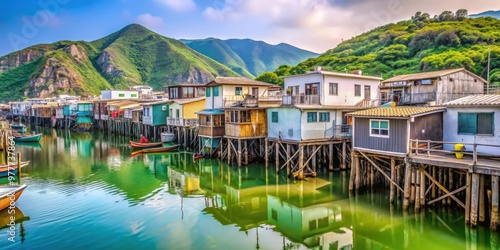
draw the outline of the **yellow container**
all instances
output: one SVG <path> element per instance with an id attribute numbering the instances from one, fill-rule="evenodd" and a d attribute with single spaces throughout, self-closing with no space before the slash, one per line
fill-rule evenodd
<path id="1" fill-rule="evenodd" d="M 455 153 L 456 151 L 455 155 L 457 159 L 462 159 L 464 155 L 463 153 L 460 153 L 465 149 L 463 144 L 455 144 Z"/>

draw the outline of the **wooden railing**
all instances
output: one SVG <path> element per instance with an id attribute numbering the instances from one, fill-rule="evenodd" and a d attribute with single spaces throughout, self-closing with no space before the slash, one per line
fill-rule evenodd
<path id="1" fill-rule="evenodd" d="M 198 119 L 196 118 L 191 119 L 175 118 L 167 117 L 167 125 L 174 126 L 197 126 L 198 124 Z"/>
<path id="2" fill-rule="evenodd" d="M 424 155 L 430 158 L 431 156 L 436 155 L 441 155 L 453 153 L 460 153 L 464 155 L 472 156 L 471 164 L 474 165 L 478 163 L 478 156 L 493 158 L 500 158 L 500 150 L 500 145 L 475 143 L 457 142 L 429 141 L 431 140 L 410 140 L 410 150 L 409 157 L 415 156 Z M 497 152 L 499 153 L 494 155 L 481 153 L 480 150 L 478 152 L 478 147 L 498 148 Z M 450 145 L 454 148 L 456 144 L 462 144 L 465 148 L 459 151 L 451 150 L 445 150 L 445 145 Z"/>

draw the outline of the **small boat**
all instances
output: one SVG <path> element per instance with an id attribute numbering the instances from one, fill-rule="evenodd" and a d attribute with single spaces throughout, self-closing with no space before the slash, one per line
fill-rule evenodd
<path id="1" fill-rule="evenodd" d="M 172 142 L 175 138 L 175 134 L 174 133 L 162 132 L 161 135 L 161 141 L 164 143 Z"/>
<path id="2" fill-rule="evenodd" d="M 14 123 L 10 125 L 11 127 L 11 129 L 16 130 L 21 133 L 23 134 L 26 133 L 26 126 L 21 124 L 14 124 Z"/>
<path id="3" fill-rule="evenodd" d="M 165 152 L 169 152 L 175 150 L 179 147 L 179 144 L 173 144 L 175 145 L 170 145 L 161 147 L 153 148 L 143 149 L 139 151 L 133 152 L 131 156 L 135 156 L 142 153 L 154 153 Z"/>
<path id="4" fill-rule="evenodd" d="M 6 177 L 10 175 L 10 176 L 17 175 L 18 171 L 18 168 L 17 163 L 13 163 L 13 162 L 8 165 L 6 164 L 0 164 L 0 177 Z M 26 166 L 31 162 L 29 161 L 23 161 L 25 162 L 21 162 L 21 168 L 25 167 Z"/>
<path id="5" fill-rule="evenodd" d="M 193 161 L 195 161 L 199 159 L 205 157 L 203 155 L 199 154 L 193 154 Z"/>
<path id="6" fill-rule="evenodd" d="M 17 201 L 18 199 L 21 195 L 24 190 L 27 186 L 28 185 L 25 184 L 21 185 L 16 185 L 0 186 L 0 211 L 5 209 L 6 208 L 10 206 L 11 201 Z"/>
<path id="7" fill-rule="evenodd" d="M 40 141 L 41 137 L 43 134 L 44 133 L 40 133 L 38 134 L 29 135 L 23 136 L 17 136 L 12 139 L 16 142 L 36 142 Z"/>
<path id="8" fill-rule="evenodd" d="M 139 143 L 131 141 L 129 141 L 130 144 L 133 149 L 142 149 L 158 147 L 162 146 L 162 142 L 144 143 Z"/>

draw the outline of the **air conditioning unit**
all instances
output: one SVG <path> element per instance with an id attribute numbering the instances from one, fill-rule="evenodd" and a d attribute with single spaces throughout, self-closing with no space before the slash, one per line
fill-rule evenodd
<path id="1" fill-rule="evenodd" d="M 167 110 L 167 106 L 165 105 L 163 106 L 162 107 L 162 111 L 166 111 Z"/>

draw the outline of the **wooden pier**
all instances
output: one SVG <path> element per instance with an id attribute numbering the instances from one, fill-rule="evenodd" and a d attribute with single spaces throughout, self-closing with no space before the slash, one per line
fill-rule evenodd
<path id="1" fill-rule="evenodd" d="M 339 162 L 339 169 L 346 169 L 349 165 L 348 151 L 350 151 L 350 143 L 348 139 L 322 139 L 302 141 L 291 141 L 268 138 L 265 141 L 265 153 L 266 167 L 268 167 L 270 159 L 274 156 L 274 160 L 278 171 L 285 168 L 288 176 L 292 176 L 301 179 L 308 176 L 316 177 L 318 166 L 328 166 L 329 171 L 333 171 L 335 164 Z"/>

